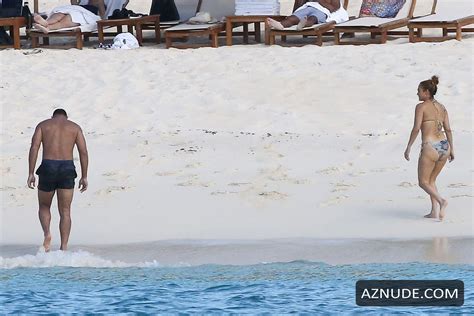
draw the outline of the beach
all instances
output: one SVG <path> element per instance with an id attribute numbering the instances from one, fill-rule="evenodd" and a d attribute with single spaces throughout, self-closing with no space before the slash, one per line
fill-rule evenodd
<path id="1" fill-rule="evenodd" d="M 131 51 L 67 50 L 43 50 L 41 54 L 25 55 L 23 51 L 3 50 L 1 90 L 2 106 L 2 189 L 2 244 L 32 244 L 42 235 L 36 216 L 36 192 L 26 187 L 28 147 L 36 124 L 50 116 L 55 108 L 66 108 L 71 119 L 82 126 L 90 151 L 90 189 L 84 194 L 76 193 L 72 211 L 73 227 L 71 242 L 81 244 L 127 243 L 174 239 L 361 238 L 385 239 L 392 238 L 472 237 L 472 38 L 467 38 L 461 42 L 453 41 L 437 44 L 406 44 L 406 39 L 395 39 L 386 45 L 286 48 L 257 45 L 187 50 L 166 50 L 149 47 Z M 449 201 L 446 221 L 423 219 L 430 206 L 428 197 L 418 186 L 416 169 L 420 140 L 414 143 L 410 162 L 404 161 L 403 154 L 413 122 L 417 84 L 434 74 L 440 75 L 438 99 L 449 111 L 456 149 L 456 160 L 446 166 L 439 178 L 439 190 Z M 57 218 L 53 215 L 52 228 L 57 226 Z M 58 234 L 54 231 L 53 244 L 58 242 Z"/>
<path id="2" fill-rule="evenodd" d="M 28 44 L 21 50 L 0 50 L 0 267 L 3 276 L 0 285 L 0 313 L 7 313 L 145 313 L 342 313 L 474 313 L 473 268 L 474 259 L 473 182 L 473 100 L 474 34 L 465 34 L 462 41 L 410 44 L 407 37 L 390 37 L 385 45 L 335 46 L 331 37 L 324 38 L 324 46 L 283 47 L 260 44 L 242 45 L 242 38 L 234 37 L 234 47 L 225 46 L 221 37 L 221 47 L 179 50 L 148 42 L 137 50 L 98 50 L 95 38 L 83 50 L 29 49 Z M 38 192 L 27 187 L 28 153 L 35 127 L 60 107 L 66 110 L 70 119 L 82 127 L 89 153 L 88 191 L 81 193 L 76 188 L 71 211 L 72 229 L 67 251 L 59 251 L 59 216 L 55 198 L 51 210 L 52 251 L 45 253 L 41 246 L 44 236 L 38 218 Z M 418 185 L 417 167 L 421 144 L 420 135 L 413 145 L 408 162 L 403 156 L 414 121 L 418 84 L 436 74 L 440 78 L 436 100 L 446 106 L 454 139 L 455 160 L 445 166 L 437 180 L 438 191 L 449 203 L 444 221 L 424 218 L 431 206 L 429 197 Z M 355 285 L 358 280 L 463 280 L 463 307 L 400 307 L 361 308 L 355 304 Z M 431 0 L 418 0 L 415 15 L 428 14 L 431 9 Z M 149 1 L 131 1 L 129 9 L 148 14 Z M 40 0 L 40 11 L 46 11 L 64 2 Z M 289 45 L 311 43 L 314 39 L 288 38 Z M 290 14 L 293 1 L 281 1 L 282 14 Z M 360 0 L 350 1 L 349 14 L 357 14 Z M 73 159 L 80 177 L 80 160 L 76 150 Z M 145 38 L 151 40 L 152 31 L 146 31 Z M 68 39 L 52 40 L 57 43 L 66 43 Z M 42 159 L 40 149 L 36 169 Z"/>

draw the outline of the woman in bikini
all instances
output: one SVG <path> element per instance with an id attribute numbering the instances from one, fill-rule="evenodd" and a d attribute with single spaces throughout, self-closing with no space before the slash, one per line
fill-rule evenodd
<path id="1" fill-rule="evenodd" d="M 414 124 L 404 156 L 409 161 L 410 150 L 420 130 L 422 135 L 422 146 L 418 164 L 418 177 L 419 185 L 430 197 L 432 206 L 429 214 L 425 215 L 426 218 L 439 218 L 439 220 L 443 220 L 448 202 L 438 192 L 435 181 L 448 159 L 450 162 L 454 160 L 454 154 L 452 134 L 449 122 L 448 113 L 445 107 L 433 98 L 437 91 L 438 77 L 434 76 L 429 80 L 421 81 L 418 87 L 418 96 L 421 103 L 416 106 Z M 439 206 L 439 213 L 437 217 L 438 204 Z"/>

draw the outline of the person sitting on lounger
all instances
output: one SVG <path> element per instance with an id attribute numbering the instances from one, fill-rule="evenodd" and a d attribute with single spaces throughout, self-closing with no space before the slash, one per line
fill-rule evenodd
<path id="1" fill-rule="evenodd" d="M 300 30 L 306 27 L 310 27 L 316 24 L 321 23 L 325 23 L 330 15 L 334 12 L 338 11 L 341 7 L 340 0 L 318 0 L 316 1 L 309 1 L 299 7 L 292 15 L 280 22 L 270 18 L 267 18 L 267 22 L 273 29 L 282 30 L 285 28 L 295 25 L 297 25 L 297 30 Z"/>
<path id="2" fill-rule="evenodd" d="M 34 27 L 37 29 L 47 33 L 54 30 L 79 26 L 89 24 L 95 25 L 97 21 L 102 18 L 106 18 L 106 10 L 104 0 L 71 0 L 71 5 L 66 5 L 57 7 L 52 10 L 45 20 L 41 15 L 37 14 L 34 15 Z"/>

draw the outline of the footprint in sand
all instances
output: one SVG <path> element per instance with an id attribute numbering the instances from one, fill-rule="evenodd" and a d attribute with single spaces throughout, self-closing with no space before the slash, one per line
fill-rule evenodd
<path id="1" fill-rule="evenodd" d="M 231 182 L 233 183 L 228 183 L 228 186 L 242 186 L 249 185 L 252 183 L 244 182 L 240 182 L 242 183 L 236 182 Z"/>
<path id="2" fill-rule="evenodd" d="M 111 186 L 104 189 L 99 190 L 94 193 L 97 195 L 109 195 L 115 192 L 124 191 L 130 188 L 131 187 L 121 186 Z"/>
<path id="3" fill-rule="evenodd" d="M 454 195 L 450 197 L 453 198 L 461 198 L 465 197 L 470 198 L 474 197 L 471 195 L 465 194 L 463 195 Z"/>
<path id="4" fill-rule="evenodd" d="M 458 188 L 469 187 L 469 185 L 461 183 L 456 183 L 452 184 L 449 184 L 448 187 L 451 188 Z"/>
<path id="5" fill-rule="evenodd" d="M 415 187 L 419 185 L 415 183 L 406 182 L 402 182 L 397 186 L 408 188 Z"/>
<path id="6" fill-rule="evenodd" d="M 209 193 L 212 195 L 220 195 L 235 194 L 239 193 L 240 192 L 232 191 L 216 191 Z"/>
<path id="7" fill-rule="evenodd" d="M 129 178 L 131 176 L 129 175 L 119 171 L 110 171 L 102 174 L 102 176 L 106 177 L 108 181 L 123 181 Z"/>
<path id="8" fill-rule="evenodd" d="M 319 204 L 320 207 L 325 207 L 330 206 L 341 203 L 341 202 L 349 197 L 345 195 L 341 195 L 341 196 L 334 197 L 324 202 Z"/>
<path id="9" fill-rule="evenodd" d="M 177 170 L 179 171 L 168 171 L 156 172 L 155 175 L 160 176 L 168 176 L 177 175 L 182 173 L 182 170 Z"/>
<path id="10" fill-rule="evenodd" d="M 197 162 L 195 163 L 188 164 L 184 167 L 189 169 L 196 168 L 197 168 L 201 166 L 203 164 L 199 162 Z"/>
<path id="11" fill-rule="evenodd" d="M 8 186 L 2 186 L 4 187 L 0 187 L 0 191 L 9 191 L 14 190 L 17 188 Z"/>
<path id="12" fill-rule="evenodd" d="M 400 169 L 399 167 L 392 167 L 390 168 L 379 168 L 371 169 L 370 172 L 381 173 L 381 172 L 394 171 Z"/>
<path id="13" fill-rule="evenodd" d="M 355 187 L 355 185 L 351 184 L 337 183 L 334 188 L 331 192 L 335 192 L 346 191 L 353 187 Z"/>
<path id="14" fill-rule="evenodd" d="M 317 170 L 316 173 L 319 173 L 328 175 L 338 173 L 345 171 L 344 168 L 336 167 L 328 167 L 330 168 L 320 169 L 322 170 Z"/>
<path id="15" fill-rule="evenodd" d="M 278 200 L 282 200 L 287 198 L 288 196 L 287 194 L 278 192 L 279 191 L 270 191 L 268 192 L 260 192 L 258 195 L 267 199 Z"/>

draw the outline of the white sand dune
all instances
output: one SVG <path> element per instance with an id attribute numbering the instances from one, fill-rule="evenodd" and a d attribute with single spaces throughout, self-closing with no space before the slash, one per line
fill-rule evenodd
<path id="1" fill-rule="evenodd" d="M 473 237 L 473 76 L 473 37 L 467 36 L 462 42 L 453 41 L 437 44 L 409 44 L 406 39 L 392 40 L 386 45 L 287 48 L 258 45 L 180 50 L 151 46 L 132 51 L 68 50 L 44 50 L 40 54 L 24 55 L 24 51 L 0 51 L 1 148 L 0 181 L 1 213 L 1 244 L 36 243 L 42 234 L 37 217 L 36 192 L 26 188 L 28 150 L 33 130 L 38 122 L 49 117 L 55 108 L 64 107 L 85 132 L 90 152 L 90 191 L 74 196 L 72 242 L 81 244 L 137 242 L 173 239 L 360 238 L 378 239 L 387 238 Z M 415 142 L 410 163 L 402 158 L 412 124 L 418 83 L 434 74 L 440 75 L 438 100 L 448 107 L 456 149 L 456 160 L 447 166 L 440 176 L 438 186 L 442 195 L 449 199 L 448 215 L 443 223 L 422 218 L 430 208 L 428 196 L 418 187 L 416 171 L 419 141 Z M 52 237 L 58 242 L 57 228 Z M 57 215 L 51 225 L 57 226 Z"/>

